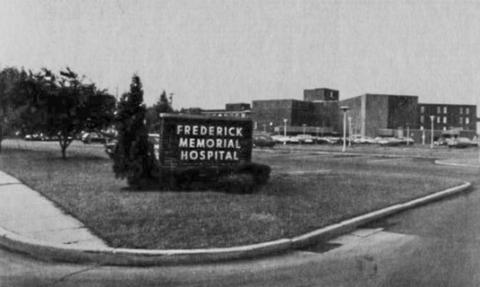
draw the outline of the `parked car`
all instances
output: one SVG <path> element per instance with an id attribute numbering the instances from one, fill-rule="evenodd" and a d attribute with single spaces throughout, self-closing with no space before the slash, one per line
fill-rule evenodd
<path id="1" fill-rule="evenodd" d="M 327 137 L 318 137 L 317 139 L 317 143 L 337 144 L 343 143 L 342 142 L 342 138 L 329 136 Z"/>
<path id="2" fill-rule="evenodd" d="M 24 138 L 25 140 L 30 141 L 41 141 L 45 140 L 45 135 L 42 133 L 33 133 L 31 134 L 26 134 Z"/>
<path id="3" fill-rule="evenodd" d="M 44 141 L 57 141 L 59 140 L 59 136 L 57 135 L 46 135 L 41 139 Z"/>
<path id="4" fill-rule="evenodd" d="M 288 138 L 281 135 L 272 135 L 271 137 L 275 142 L 276 143 L 282 143 L 287 140 L 285 139 Z"/>
<path id="5" fill-rule="evenodd" d="M 82 135 L 81 140 L 84 144 L 97 143 L 101 143 L 105 144 L 108 141 L 106 137 L 100 133 L 96 132 L 87 132 Z"/>
<path id="6" fill-rule="evenodd" d="M 404 144 L 400 139 L 392 137 L 384 137 L 386 138 L 381 138 L 377 140 L 377 143 L 382 146 L 398 146 Z"/>
<path id="7" fill-rule="evenodd" d="M 111 157 L 112 157 L 115 150 L 116 144 L 117 146 L 118 140 L 116 139 L 114 139 L 106 143 L 105 144 L 105 152 Z"/>
<path id="8" fill-rule="evenodd" d="M 273 147 L 276 143 L 276 142 L 270 135 L 266 134 L 254 134 L 253 137 L 253 147 Z"/>
<path id="9" fill-rule="evenodd" d="M 398 139 L 403 143 L 400 144 L 409 145 L 413 145 L 415 142 L 413 138 L 407 137 L 403 137 Z"/>
<path id="10" fill-rule="evenodd" d="M 314 139 L 316 144 L 330 144 L 330 142 L 324 137 L 315 137 Z"/>
<path id="11" fill-rule="evenodd" d="M 441 146 L 447 146 L 449 141 L 454 139 L 452 138 L 453 139 L 448 138 L 440 137 L 442 138 L 438 138 L 438 140 L 434 141 L 434 145 Z"/>
<path id="12" fill-rule="evenodd" d="M 154 151 L 156 159 L 160 158 L 159 157 L 160 143 L 160 134 L 151 133 L 149 135 L 148 133 L 148 138 L 149 142 L 153 144 Z M 105 150 L 105 151 L 111 158 L 115 150 L 116 144 L 117 146 L 118 140 L 115 138 L 113 138 L 109 140 L 104 144 Z"/>
<path id="13" fill-rule="evenodd" d="M 352 137 L 352 142 L 355 144 L 372 144 L 376 143 L 375 139 L 371 137 L 365 136 L 364 137 L 360 135 L 355 135 L 353 136 Z"/>
<path id="14" fill-rule="evenodd" d="M 299 142 L 298 138 L 289 136 L 275 135 L 270 137 L 277 143 L 282 144 L 286 143 L 287 144 L 298 144 Z"/>
<path id="15" fill-rule="evenodd" d="M 295 136 L 292 136 L 288 137 L 287 145 L 288 144 L 299 144 L 300 142 L 300 140 Z"/>
<path id="16" fill-rule="evenodd" d="M 465 137 L 459 137 L 457 138 L 452 138 L 447 140 L 447 144 L 449 148 L 461 148 L 474 147 L 478 147 L 478 143 L 477 142 Z"/>
<path id="17" fill-rule="evenodd" d="M 313 144 L 315 141 L 314 137 L 310 135 L 298 135 L 295 137 L 299 142 L 301 144 Z"/>

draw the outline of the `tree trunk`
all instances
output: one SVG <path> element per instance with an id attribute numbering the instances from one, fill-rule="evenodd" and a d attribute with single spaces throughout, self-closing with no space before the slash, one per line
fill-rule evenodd
<path id="1" fill-rule="evenodd" d="M 61 146 L 62 159 L 65 160 L 66 160 L 66 146 L 64 145 Z"/>
<path id="2" fill-rule="evenodd" d="M 68 158 L 66 156 L 66 150 L 70 142 L 69 141 L 68 136 L 60 136 L 59 138 L 59 142 L 61 149 L 62 159 L 66 160 L 64 159 Z"/>
<path id="3" fill-rule="evenodd" d="M 2 148 L 3 134 L 3 128 L 1 124 L 0 125 L 0 153 L 2 152 Z"/>

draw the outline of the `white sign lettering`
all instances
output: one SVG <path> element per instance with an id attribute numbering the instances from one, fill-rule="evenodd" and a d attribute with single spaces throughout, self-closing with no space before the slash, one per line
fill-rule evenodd
<path id="1" fill-rule="evenodd" d="M 235 127 L 223 125 L 199 125 L 179 124 L 176 128 L 176 133 L 179 137 L 178 146 L 180 150 L 180 160 L 185 161 L 193 160 L 194 161 L 200 160 L 201 161 L 238 161 L 239 157 L 238 153 L 241 149 L 240 140 L 243 136 L 243 127 Z"/>

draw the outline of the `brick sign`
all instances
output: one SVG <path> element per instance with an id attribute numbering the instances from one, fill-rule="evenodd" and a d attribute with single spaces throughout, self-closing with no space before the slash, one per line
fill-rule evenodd
<path id="1" fill-rule="evenodd" d="M 159 152 L 159 160 L 161 164 L 165 166 L 188 165 L 212 165 L 233 164 L 241 162 L 247 162 L 251 160 L 252 140 L 252 122 L 248 119 L 209 117 L 187 115 L 165 114 L 161 114 L 161 118 Z"/>

